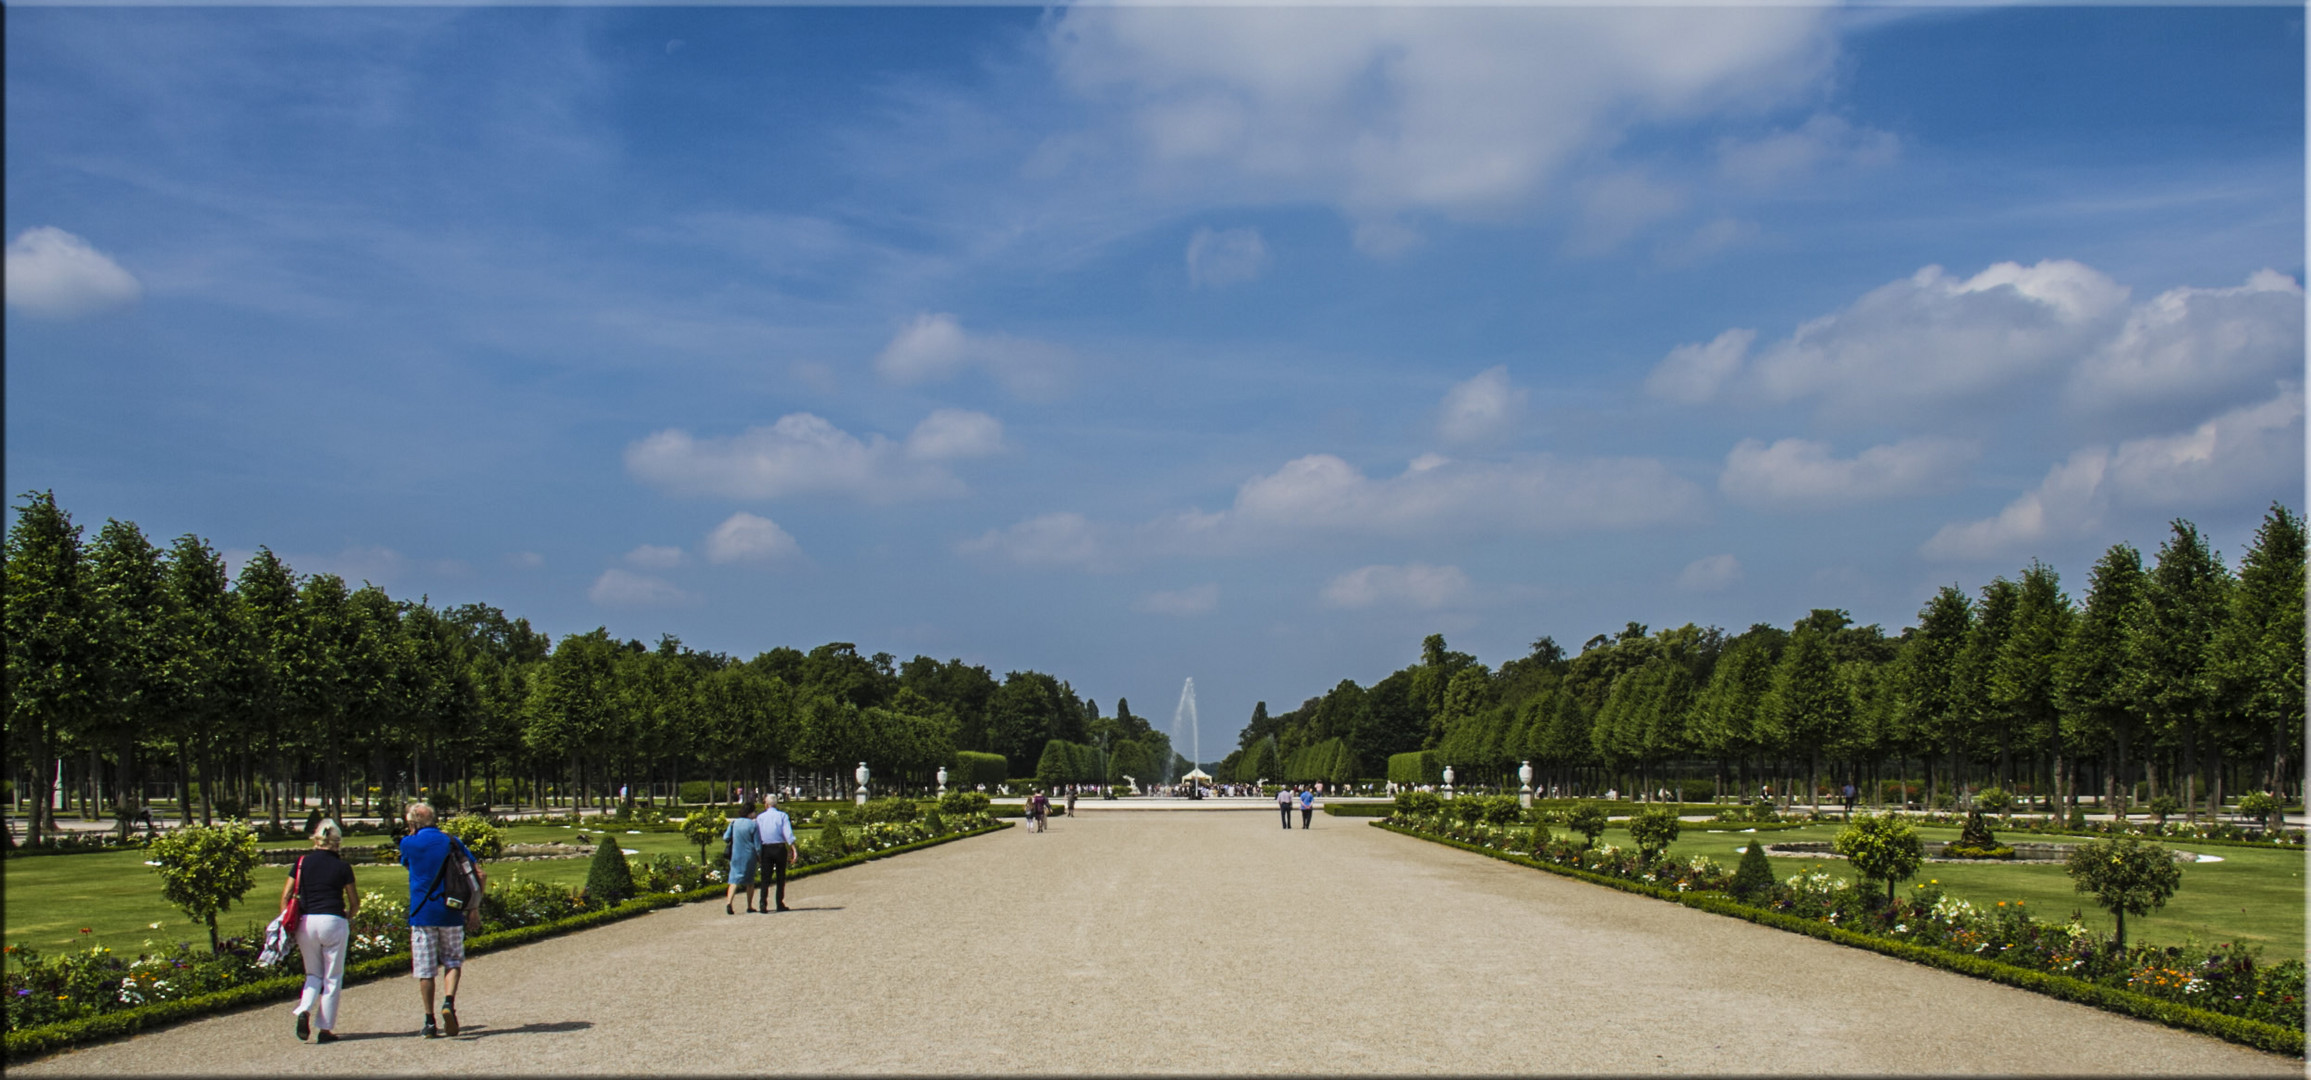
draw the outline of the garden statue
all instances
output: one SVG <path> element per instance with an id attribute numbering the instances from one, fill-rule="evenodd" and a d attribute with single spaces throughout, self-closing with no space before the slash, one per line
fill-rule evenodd
<path id="1" fill-rule="evenodd" d="M 1521 763 L 1518 773 L 1521 783 L 1520 805 L 1524 808 L 1529 810 L 1533 800 L 1533 770 L 1529 760 Z"/>
<path id="2" fill-rule="evenodd" d="M 1444 798 L 1449 799 L 1453 797 L 1454 769 L 1448 765 L 1442 771 L 1442 794 Z"/>
<path id="3" fill-rule="evenodd" d="M 947 779 L 947 771 L 943 766 L 937 771 L 936 778 L 938 790 L 938 794 L 942 796 L 946 795 Z"/>
<path id="4" fill-rule="evenodd" d="M 858 785 L 855 794 L 855 801 L 856 805 L 863 807 L 868 800 L 868 788 L 869 770 L 866 763 L 862 761 L 858 765 L 854 773 Z"/>

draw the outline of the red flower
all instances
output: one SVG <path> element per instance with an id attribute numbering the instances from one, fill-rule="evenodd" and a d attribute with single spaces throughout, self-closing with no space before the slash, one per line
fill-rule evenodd
<path id="1" fill-rule="evenodd" d="M 79 928 L 79 933 L 86 934 L 93 932 L 91 928 L 85 928 Z"/>

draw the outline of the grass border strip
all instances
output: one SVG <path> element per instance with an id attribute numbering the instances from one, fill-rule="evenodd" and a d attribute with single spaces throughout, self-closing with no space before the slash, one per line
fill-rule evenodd
<path id="1" fill-rule="evenodd" d="M 5 1034 L 5 1062 L 11 1066 L 67 1049 L 118 1039 L 219 1013 L 290 998 L 302 992 L 304 977 L 299 975 L 266 979 L 195 997 L 171 1000 Z M 718 894 L 708 887 L 683 894 L 651 893 L 608 908 L 580 913 L 560 920 L 475 936 L 465 947 L 468 956 L 518 946 L 619 921 L 685 903 L 706 901 Z M 1014 827 L 1009 821 L 997 821 L 985 827 L 868 852 L 857 853 L 793 869 L 788 878 L 805 877 Z M 356 962 L 347 966 L 346 986 L 395 975 L 408 970 L 410 954 L 402 952 Z"/>
<path id="2" fill-rule="evenodd" d="M 1728 916 L 2077 1003 L 2215 1037 L 2260 1050 L 2304 1058 L 2306 1033 L 2280 1026 L 2190 1007 L 2070 977 L 2015 967 L 1964 954 L 1880 938 L 1740 903 L 1721 893 L 1681 893 L 1663 887 L 1606 876 L 1374 820 L 1373 827 L 1590 883 L 1669 901 L 1702 911 Z"/>

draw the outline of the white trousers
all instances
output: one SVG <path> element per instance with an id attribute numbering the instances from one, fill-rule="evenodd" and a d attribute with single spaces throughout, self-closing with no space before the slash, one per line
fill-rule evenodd
<path id="1" fill-rule="evenodd" d="M 307 914 L 303 918 L 296 936 L 306 974 L 302 997 L 294 1013 L 314 1015 L 314 1028 L 319 1031 L 334 1031 L 338 1006 L 344 981 L 350 923 L 343 916 Z"/>

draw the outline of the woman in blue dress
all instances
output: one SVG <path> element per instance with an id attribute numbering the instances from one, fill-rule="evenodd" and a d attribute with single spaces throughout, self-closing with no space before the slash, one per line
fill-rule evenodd
<path id="1" fill-rule="evenodd" d="M 749 804 L 740 815 L 729 821 L 723 837 L 731 846 L 725 909 L 726 914 L 734 914 L 733 899 L 743 889 L 749 900 L 748 913 L 754 913 L 752 884 L 759 847 L 756 822 L 751 815 L 755 808 Z"/>

